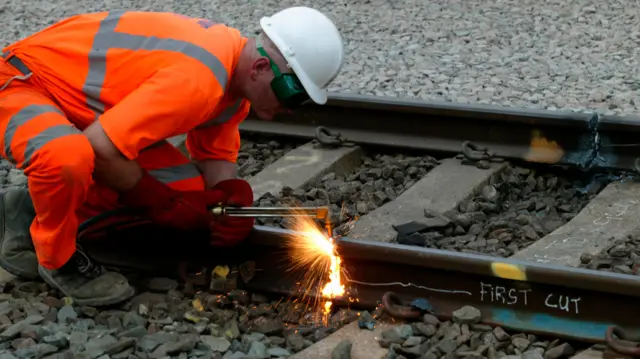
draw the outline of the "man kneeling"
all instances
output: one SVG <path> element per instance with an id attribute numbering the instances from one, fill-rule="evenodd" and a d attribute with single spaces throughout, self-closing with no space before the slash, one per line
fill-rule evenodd
<path id="1" fill-rule="evenodd" d="M 323 105 L 327 99 L 326 87 L 337 75 L 343 63 L 343 44 L 336 26 L 322 13 L 306 7 L 292 7 L 260 20 L 263 32 L 255 38 L 244 38 L 238 30 L 205 20 L 169 13 L 118 11 L 76 15 L 4 48 L 0 68 L 0 153 L 28 176 L 29 190 L 11 190 L 2 196 L 0 210 L 0 264 L 11 273 L 26 278 L 40 277 L 80 305 L 108 305 L 128 299 L 134 291 L 121 274 L 106 271 L 91 262 L 76 244 L 77 227 L 89 218 L 116 208 L 127 207 L 140 210 L 157 225 L 184 230 L 210 229 L 213 246 L 231 246 L 243 240 L 253 228 L 253 219 L 214 219 L 208 209 L 215 205 L 252 205 L 253 191 L 247 182 L 236 178 L 235 164 L 240 142 L 238 127 L 252 107 L 258 117 L 268 120 L 309 100 Z M 187 132 L 187 147 L 193 162 L 168 143 L 165 139 Z"/>

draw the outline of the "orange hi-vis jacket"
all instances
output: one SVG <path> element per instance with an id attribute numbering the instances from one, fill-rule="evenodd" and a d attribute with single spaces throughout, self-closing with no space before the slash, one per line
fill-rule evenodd
<path id="1" fill-rule="evenodd" d="M 36 216 L 30 228 L 39 263 L 46 268 L 55 269 L 66 263 L 75 250 L 75 241 L 79 224 L 94 215 L 117 207 L 117 193 L 92 181 L 95 155 L 88 140 L 80 131 L 99 120 L 106 134 L 123 155 L 137 163 L 160 181 L 177 190 L 200 190 L 204 188 L 204 180 L 193 163 L 164 139 L 187 132 L 187 148 L 193 160 L 217 159 L 235 162 L 240 144 L 238 125 L 248 114 L 250 105 L 247 100 L 232 98 L 227 89 L 246 40 L 237 30 L 205 20 L 169 13 L 112 11 L 73 16 L 5 48 L 0 59 L 0 153 L 26 173 Z"/>
<path id="2" fill-rule="evenodd" d="M 239 145 L 238 125 L 249 112 L 249 101 L 228 98 L 226 90 L 246 40 L 236 29 L 202 19 L 193 18 L 171 13 L 157 13 L 113 11 L 73 16 L 7 47 L 2 51 L 16 56 L 35 74 L 42 85 L 55 99 L 73 124 L 81 130 L 98 118 L 105 131 L 116 147 L 129 159 L 136 158 L 140 150 L 168 137 L 188 133 L 187 147 L 194 160 L 219 159 L 235 162 Z"/>

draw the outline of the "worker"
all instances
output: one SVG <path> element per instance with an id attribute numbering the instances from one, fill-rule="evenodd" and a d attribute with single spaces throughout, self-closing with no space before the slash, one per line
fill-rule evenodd
<path id="1" fill-rule="evenodd" d="M 0 200 L 0 265 L 13 274 L 25 278 L 41 278 L 80 305 L 109 305 L 128 299 L 135 292 L 122 275 L 107 271 L 89 259 L 76 242 L 78 227 L 84 221 L 106 211 L 124 207 L 138 210 L 158 225 L 183 230 L 210 229 L 212 246 L 232 246 L 245 238 L 253 227 L 253 219 L 215 219 L 207 209 L 216 204 L 247 206 L 253 204 L 253 191 L 247 182 L 236 178 L 236 160 L 240 143 L 238 124 L 248 115 L 250 108 L 264 121 L 310 100 L 323 105 L 327 99 L 327 87 L 342 68 L 344 54 L 342 39 L 334 23 L 319 11 L 306 7 L 291 7 L 259 20 L 262 31 L 254 37 L 243 37 L 239 30 L 207 20 L 170 13 L 115 11 L 75 15 L 4 48 L 0 65 L 0 153 L 28 176 L 28 190 L 8 190 Z M 186 133 L 189 159 L 165 139 Z"/>

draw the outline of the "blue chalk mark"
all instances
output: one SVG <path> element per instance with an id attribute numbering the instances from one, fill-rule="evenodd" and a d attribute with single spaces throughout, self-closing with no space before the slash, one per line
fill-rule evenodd
<path id="1" fill-rule="evenodd" d="M 369 322 L 359 321 L 358 320 L 358 325 L 359 329 L 363 329 L 374 330 L 375 326 L 375 322 L 367 321 Z"/>
<path id="2" fill-rule="evenodd" d="M 423 311 L 433 312 L 434 310 L 433 306 L 429 303 L 429 301 L 423 298 L 418 298 L 420 299 L 415 299 L 412 303 L 411 301 L 411 306 L 419 309 Z"/>
<path id="3" fill-rule="evenodd" d="M 568 334 L 572 336 L 594 340 L 602 341 L 605 337 L 605 333 L 608 327 L 614 325 L 614 323 L 598 322 L 591 322 L 586 320 L 562 318 L 542 313 L 537 313 L 525 314 L 513 310 L 502 308 L 494 308 L 490 310 L 491 317 L 486 319 L 507 327 L 517 328 L 518 330 L 527 331 L 529 330 L 560 334 Z M 640 333 L 640 326 L 636 326 L 631 328 L 624 328 L 630 335 L 635 336 Z"/>

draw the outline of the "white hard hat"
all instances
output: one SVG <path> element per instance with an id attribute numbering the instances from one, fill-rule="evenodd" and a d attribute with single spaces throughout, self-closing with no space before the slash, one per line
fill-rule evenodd
<path id="1" fill-rule="evenodd" d="M 264 32 L 282 54 L 313 101 L 319 104 L 324 104 L 327 100 L 327 87 L 339 73 L 344 61 L 344 50 L 341 35 L 332 21 L 322 13 L 314 9 L 300 6 L 287 8 L 269 17 L 261 17 L 260 24 Z"/>

